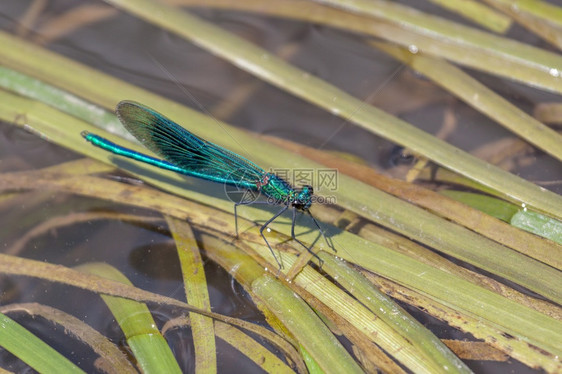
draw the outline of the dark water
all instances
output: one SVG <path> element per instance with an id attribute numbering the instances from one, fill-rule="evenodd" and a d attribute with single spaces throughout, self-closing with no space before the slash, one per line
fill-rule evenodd
<path id="1" fill-rule="evenodd" d="M 313 147 L 350 153 L 381 169 L 386 168 L 395 145 L 267 84 L 177 37 L 126 14 L 118 13 L 104 20 L 77 29 L 47 44 L 47 48 L 117 77 L 192 107 L 213 113 L 220 119 L 246 129 L 295 141 Z M 453 110 L 457 127 L 446 140 L 466 150 L 472 150 L 508 136 L 504 129 L 384 54 L 366 46 L 356 36 L 322 26 L 227 11 L 197 10 L 197 14 L 277 54 L 287 54 L 291 63 L 431 133 L 439 132 L 446 111 Z M 125 222 L 99 220 L 50 230 L 29 242 L 18 255 L 69 266 L 92 261 L 103 261 L 118 267 L 137 287 L 178 298 L 182 297 L 181 278 L 174 249 L 164 222 L 142 225 Z M 0 246 L 8 248 L 27 230 L 53 216 L 104 209 L 159 218 L 154 213 L 100 201 L 36 191 L 14 200 L 7 206 L 3 205 L 0 217 Z M 86 292 L 26 278 L 8 277 L 0 279 L 3 292 L 2 304 L 33 301 L 55 306 L 85 321 L 117 342 L 124 338 L 104 304 Z M 0 124 L 0 172 L 38 169 L 80 157 L 7 124 Z M 205 261 L 213 311 L 264 324 L 263 318 L 242 289 L 225 271 L 211 261 Z M 560 100 L 558 96 L 476 72 L 471 72 L 483 82 L 529 113 L 537 103 Z M 562 180 L 560 164 L 541 152 L 531 152 L 524 163 L 516 164 L 513 172 L 533 181 Z M 54 0 L 48 6 L 26 34 L 31 40 L 41 34 L 43 28 L 69 9 L 103 3 L 92 1 Z M 220 372 L 261 372 L 258 368 L 223 343 L 218 343 Z M 0 9 L 0 29 L 16 33 L 18 22 L 31 2 L 19 0 L 3 0 Z M 189 331 L 178 331 L 170 339 L 184 371 L 192 371 L 192 347 L 188 340 Z M 468 363 L 477 373 L 533 372 L 511 360 L 507 363 Z M 22 317 L 21 322 L 37 334 L 54 342 L 65 337 L 60 331 Z M 408 308 L 441 338 L 463 338 L 461 333 L 447 329 L 432 318 Z M 253 92 L 227 116 L 216 115 L 217 107 L 232 102 L 242 87 L 253 86 Z M 86 348 L 66 347 L 62 344 L 62 351 L 76 349 L 85 370 L 93 371 L 92 354 Z M 550 49 L 540 40 L 515 26 L 509 36 Z M 0 354 L 0 366 L 17 371 L 27 370 L 3 350 Z M 174 311 L 156 308 L 154 314 L 159 325 L 175 315 Z M 562 193 L 560 183 L 543 186 Z M 417 5 L 431 11 L 435 8 L 426 2 Z"/>

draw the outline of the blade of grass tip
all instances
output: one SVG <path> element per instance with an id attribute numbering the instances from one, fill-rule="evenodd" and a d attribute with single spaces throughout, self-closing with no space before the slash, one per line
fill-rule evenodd
<path id="1" fill-rule="evenodd" d="M 489 196 L 462 191 L 444 190 L 439 193 L 450 197 L 489 214 L 497 217 L 509 223 L 513 226 L 551 240 L 562 245 L 562 222 L 526 209 L 521 209 L 508 202 Z M 545 262 L 559 269 L 562 269 L 562 258 L 559 247 L 554 249 L 553 254 L 554 256 Z M 544 256 L 538 255 L 538 259 Z"/>
<path id="2" fill-rule="evenodd" d="M 562 245 L 562 223 L 549 217 L 546 217 L 535 212 L 526 210 L 520 210 L 511 218 L 510 223 L 515 226 L 536 234 L 556 242 Z"/>
<path id="3" fill-rule="evenodd" d="M 463 191 L 451 190 L 443 190 L 438 192 L 440 194 L 449 197 L 481 211 L 487 214 L 497 218 L 505 222 L 509 222 L 512 216 L 519 211 L 519 207 L 505 201 L 485 195 Z"/>
<path id="4" fill-rule="evenodd" d="M 303 346 L 326 373 L 337 371 L 342 372 L 362 372 L 355 362 L 313 311 L 299 298 L 295 296 L 292 290 L 272 277 L 248 255 L 231 245 L 216 239 L 212 239 L 207 236 L 204 240 L 210 244 L 206 248 L 209 257 L 219 264 L 235 277 L 249 292 L 254 297 L 258 297 L 281 321 L 295 338 L 299 345 Z M 271 259 L 273 265 L 275 260 Z"/>
<path id="5" fill-rule="evenodd" d="M 399 24 L 388 23 L 357 13 L 346 12 L 342 10 L 299 0 L 285 0 L 281 2 L 273 0 L 246 0 L 234 2 L 222 0 L 165 0 L 168 4 L 217 8 L 257 13 L 261 15 L 280 17 L 325 25 L 341 29 L 348 32 L 354 32 L 373 36 L 440 57 L 462 65 L 521 82 L 525 84 L 560 93 L 562 89 L 560 84 L 552 79 L 555 70 L 550 70 L 557 66 L 562 67 L 562 58 L 554 53 L 508 39 L 501 39 L 520 46 L 513 48 L 512 52 L 524 51 L 524 60 L 505 51 L 497 53 L 503 43 L 498 43 L 499 48 L 489 48 L 485 53 L 473 52 L 467 52 L 466 46 L 452 44 L 447 40 L 442 40 L 430 34 L 419 33 L 405 29 Z"/>
<path id="6" fill-rule="evenodd" d="M 505 33 L 512 23 L 511 18 L 506 16 L 501 13 L 495 11 L 489 7 L 481 3 L 470 0 L 427 0 L 433 3 L 437 4 L 450 11 L 457 13 L 475 23 L 487 28 L 492 31 L 499 33 Z"/>
<path id="7" fill-rule="evenodd" d="M 253 74 L 293 94 L 317 105 L 376 134 L 418 153 L 439 164 L 499 191 L 511 200 L 524 203 L 555 217 L 560 216 L 562 209 L 562 197 L 557 195 L 472 156 L 399 119 L 362 102 L 332 85 L 286 63 L 254 45 L 194 16 L 176 9 L 146 0 L 111 0 L 110 2 L 170 31 L 187 38 L 196 44 L 233 63 L 240 68 Z"/>
<path id="8" fill-rule="evenodd" d="M 489 116 L 506 128 L 561 161 L 562 161 L 562 135 L 546 126 L 482 84 L 460 69 L 445 61 L 420 54 L 413 54 L 403 48 L 380 42 L 370 42 L 370 44 L 385 52 L 410 66 L 479 111 Z"/>
<path id="9" fill-rule="evenodd" d="M 65 329 L 66 334 L 88 345 L 99 356 L 96 361 L 96 367 L 108 373 L 113 371 L 120 373 L 138 373 L 138 372 L 120 349 L 107 338 L 84 322 L 73 316 L 60 310 L 44 305 L 36 303 L 23 303 L 19 304 L 11 304 L 0 307 L 0 313 L 25 313 L 34 318 L 38 316 L 61 326 Z"/>
<path id="10" fill-rule="evenodd" d="M 2 347 L 39 372 L 56 374 L 63 373 L 85 373 L 81 369 L 71 362 L 50 346 L 15 321 L 4 314 L 0 312 L 0 346 Z"/>
<path id="11" fill-rule="evenodd" d="M 169 373 L 181 373 L 179 366 L 173 355 L 167 342 L 158 330 L 150 312 L 145 304 L 130 300 L 112 296 L 100 295 L 109 308 L 123 331 L 130 347 L 143 372 L 148 373 L 164 372 Z M 76 267 L 77 270 L 131 285 L 130 281 L 120 272 L 110 265 L 103 263 L 88 263 Z"/>
<path id="12" fill-rule="evenodd" d="M 177 219 L 169 216 L 165 216 L 166 220 L 171 232 L 176 246 L 181 268 L 187 300 L 189 304 L 209 311 L 211 310 L 206 278 L 202 260 L 197 243 L 192 232 L 190 225 L 184 220 Z M 213 373 L 217 371 L 217 363 L 214 322 L 211 318 L 194 313 L 189 313 L 190 323 L 193 336 L 196 362 L 195 363 L 195 370 L 199 373 Z"/>
<path id="13" fill-rule="evenodd" d="M 321 374 L 325 373 L 325 372 L 312 357 L 306 350 L 302 345 L 299 345 L 299 351 L 303 357 L 309 373 L 312 374 Z"/>

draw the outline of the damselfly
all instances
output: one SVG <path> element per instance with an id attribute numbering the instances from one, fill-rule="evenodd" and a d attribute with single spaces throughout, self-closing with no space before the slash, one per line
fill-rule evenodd
<path id="1" fill-rule="evenodd" d="M 241 188 L 262 194 L 267 198 L 267 203 L 281 205 L 281 209 L 261 226 L 260 233 L 281 269 L 282 264 L 275 254 L 264 233 L 268 225 L 291 207 L 292 213 L 291 238 L 317 257 L 311 249 L 295 237 L 296 211 L 308 213 L 321 234 L 332 249 L 317 221 L 309 211 L 313 198 L 313 186 L 306 185 L 299 189 L 294 188 L 286 181 L 275 174 L 266 171 L 247 159 L 231 151 L 198 137 L 159 113 L 141 104 L 130 101 L 122 101 L 117 105 L 116 114 L 126 129 L 145 146 L 163 159 L 155 158 L 118 145 L 104 138 L 86 131 L 82 132 L 82 136 L 94 145 L 117 155 L 126 157 L 178 173 Z M 238 237 L 237 206 L 263 202 L 258 200 L 249 202 L 241 201 L 234 204 L 236 234 Z"/>

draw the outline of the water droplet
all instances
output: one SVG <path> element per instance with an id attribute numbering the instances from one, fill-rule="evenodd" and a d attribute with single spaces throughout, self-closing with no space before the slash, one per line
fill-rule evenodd
<path id="1" fill-rule="evenodd" d="M 415 45 L 410 45 L 409 44 L 408 49 L 412 54 L 417 54 L 419 51 L 418 47 Z"/>
<path id="2" fill-rule="evenodd" d="M 549 71 L 549 74 L 554 77 L 560 77 L 561 73 L 560 70 L 559 70 L 555 68 L 551 68 Z"/>

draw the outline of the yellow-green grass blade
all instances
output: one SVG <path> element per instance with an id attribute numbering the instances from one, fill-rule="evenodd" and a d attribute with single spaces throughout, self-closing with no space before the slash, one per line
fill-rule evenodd
<path id="1" fill-rule="evenodd" d="M 555 3 L 541 0 L 484 0 L 491 4 L 501 4 L 505 6 L 511 6 L 514 10 L 518 10 L 532 14 L 545 20 L 562 26 L 562 7 L 553 4 Z"/>
<path id="2" fill-rule="evenodd" d="M 545 1 L 538 0 L 519 0 L 514 2 L 513 0 L 483 0 L 508 15 L 524 27 L 530 30 L 560 49 L 562 48 L 562 8 L 556 5 Z"/>
<path id="3" fill-rule="evenodd" d="M 498 33 L 504 33 L 512 25 L 512 19 L 504 15 L 479 2 L 471 0 L 429 0 L 429 1 L 439 5 L 448 10 L 459 14 L 471 21 Z"/>
<path id="4" fill-rule="evenodd" d="M 371 44 L 387 53 L 428 77 L 436 83 L 482 113 L 493 119 L 518 136 L 562 161 L 562 135 L 549 127 L 543 124 L 482 84 L 460 69 L 445 61 L 424 55 L 420 53 L 413 55 L 406 49 L 380 42 L 371 42 Z"/>
<path id="5" fill-rule="evenodd" d="M 65 330 L 65 335 L 76 340 L 88 345 L 99 357 L 96 360 L 96 367 L 114 370 L 120 373 L 134 374 L 138 372 L 122 351 L 106 337 L 86 323 L 73 316 L 58 309 L 53 308 L 49 306 L 37 303 L 20 303 L 16 304 L 8 304 L 0 307 L 0 313 L 25 313 L 33 318 L 40 317 L 53 323 L 62 326 Z"/>
<path id="6" fill-rule="evenodd" d="M 362 373 L 363 371 L 348 354 L 336 338 L 318 317 L 311 308 L 290 289 L 286 287 L 273 277 L 266 275 L 255 280 L 252 284 L 252 291 L 266 302 L 269 307 L 297 338 L 325 373 Z"/>
<path id="7" fill-rule="evenodd" d="M 217 336 L 245 355 L 249 359 L 269 373 L 290 374 L 295 372 L 285 362 L 249 336 L 245 334 L 238 329 L 229 325 L 219 322 L 215 322 L 215 329 Z"/>
<path id="8" fill-rule="evenodd" d="M 147 373 L 182 373 L 173 355 L 167 342 L 161 334 L 150 312 L 145 304 L 135 301 L 107 295 L 101 295 L 104 301 L 111 311 L 122 330 L 142 372 Z M 104 263 L 89 263 L 78 266 L 78 270 L 96 275 L 130 285 L 130 281 L 120 272 L 116 268 Z"/>
<path id="9" fill-rule="evenodd" d="M 39 372 L 44 373 L 62 374 L 67 373 L 85 373 L 81 369 L 67 359 L 58 352 L 15 321 L 4 314 L 0 312 L 0 346 L 7 350 L 20 359 Z"/>
<path id="10" fill-rule="evenodd" d="M 303 346 L 299 346 L 299 351 L 302 355 L 307 366 L 308 372 L 311 374 L 320 374 L 324 373 L 324 372 L 318 364 L 306 350 Z"/>
<path id="11" fill-rule="evenodd" d="M 466 365 L 447 348 L 440 340 L 399 306 L 396 302 L 373 286 L 364 276 L 344 262 L 322 253 L 323 264 L 322 268 L 353 296 L 406 339 L 424 356 L 424 361 L 431 361 L 440 369 L 449 368 L 445 371 L 463 373 L 471 372 Z"/>
<path id="12" fill-rule="evenodd" d="M 36 99 L 48 104 L 64 112 L 71 112 L 76 116 L 88 122 L 108 130 L 130 140 L 135 141 L 134 137 L 124 129 L 112 111 L 110 112 L 83 99 L 75 95 L 68 97 L 68 92 L 16 71 L 0 65 L 0 87 L 27 97 Z"/>
<path id="13" fill-rule="evenodd" d="M 199 249 L 193 233 L 189 225 L 186 221 L 167 216 L 165 217 L 176 245 L 183 278 L 187 302 L 196 307 L 210 311 L 211 309 L 206 277 Z M 195 365 L 195 370 L 199 373 L 213 373 L 217 371 L 217 362 L 215 338 L 214 323 L 211 318 L 194 313 L 189 314 L 191 328 L 194 342 L 196 360 Z"/>

